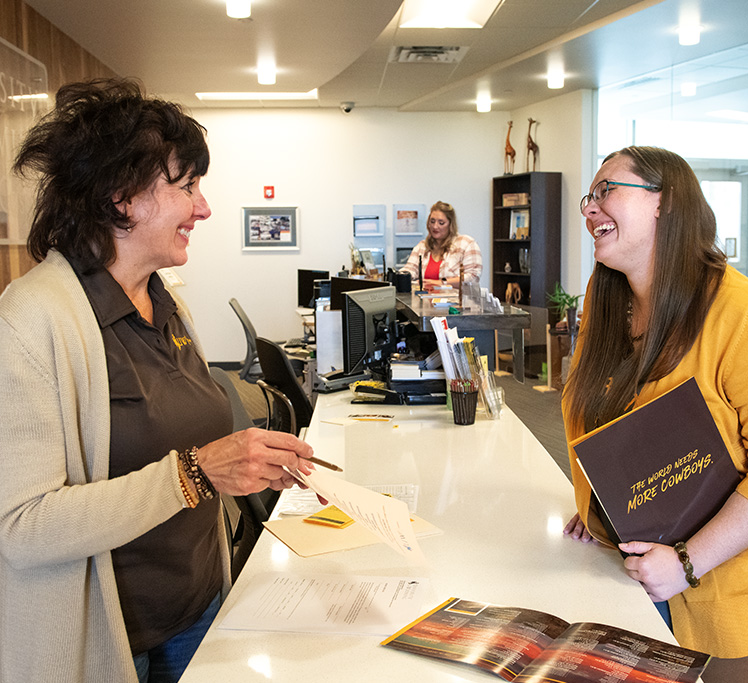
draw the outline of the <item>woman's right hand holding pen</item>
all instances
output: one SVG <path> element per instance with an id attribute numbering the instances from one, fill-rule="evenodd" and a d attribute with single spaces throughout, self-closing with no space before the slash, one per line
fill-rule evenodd
<path id="1" fill-rule="evenodd" d="M 198 460 L 201 467 L 217 491 L 231 495 L 245 495 L 266 489 L 281 490 L 293 486 L 297 481 L 285 468 L 292 471 L 298 470 L 308 475 L 315 467 L 304 459 L 313 456 L 313 450 L 309 444 L 288 433 L 252 428 L 234 433 L 198 449 Z"/>

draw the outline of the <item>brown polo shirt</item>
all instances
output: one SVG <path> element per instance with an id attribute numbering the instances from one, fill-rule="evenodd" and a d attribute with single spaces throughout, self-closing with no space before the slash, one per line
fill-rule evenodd
<path id="1" fill-rule="evenodd" d="M 145 321 L 108 270 L 86 275 L 77 273 L 99 322 L 105 347 L 109 377 L 111 413 L 110 478 L 124 476 L 164 457 L 171 449 L 182 450 L 206 444 L 232 432 L 232 413 L 224 390 L 213 381 L 176 312 L 177 306 L 156 274 L 152 275 L 148 286 L 154 309 L 153 325 Z M 163 642 L 192 625 L 221 588 L 222 582 L 218 536 L 219 502 L 217 498 L 183 510 L 149 532 L 112 552 L 118 591 L 133 654 L 139 654 Z"/>

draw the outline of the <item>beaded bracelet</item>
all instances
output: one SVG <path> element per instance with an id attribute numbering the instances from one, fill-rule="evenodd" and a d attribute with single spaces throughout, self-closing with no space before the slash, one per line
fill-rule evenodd
<path id="1" fill-rule="evenodd" d="M 186 476 L 193 481 L 200 499 L 212 499 L 216 494 L 216 490 L 200 466 L 197 459 L 198 448 L 194 446 L 189 450 L 177 454 Z"/>
<path id="2" fill-rule="evenodd" d="M 690 561 L 685 542 L 679 542 L 674 545 L 674 548 L 683 567 L 688 584 L 693 588 L 700 586 L 700 579 L 693 575 L 694 567 Z"/>
<path id="3" fill-rule="evenodd" d="M 195 508 L 200 501 L 195 499 L 187 481 L 183 469 L 179 464 L 179 458 L 178 460 L 178 472 L 180 487 L 184 497 L 186 506 L 190 508 Z"/>

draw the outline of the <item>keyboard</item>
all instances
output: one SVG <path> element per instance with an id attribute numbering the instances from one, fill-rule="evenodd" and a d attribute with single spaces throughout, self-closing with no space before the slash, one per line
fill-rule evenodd
<path id="1" fill-rule="evenodd" d="M 286 341 L 285 344 L 286 347 L 296 347 L 305 346 L 307 342 L 302 338 L 293 338 Z"/>

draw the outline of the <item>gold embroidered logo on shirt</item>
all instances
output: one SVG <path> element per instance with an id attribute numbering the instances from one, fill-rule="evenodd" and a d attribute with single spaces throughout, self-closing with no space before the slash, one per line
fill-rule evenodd
<path id="1" fill-rule="evenodd" d="M 177 337 L 172 333 L 172 340 L 176 347 L 180 349 L 184 346 L 190 345 L 194 342 L 187 336 Z"/>

